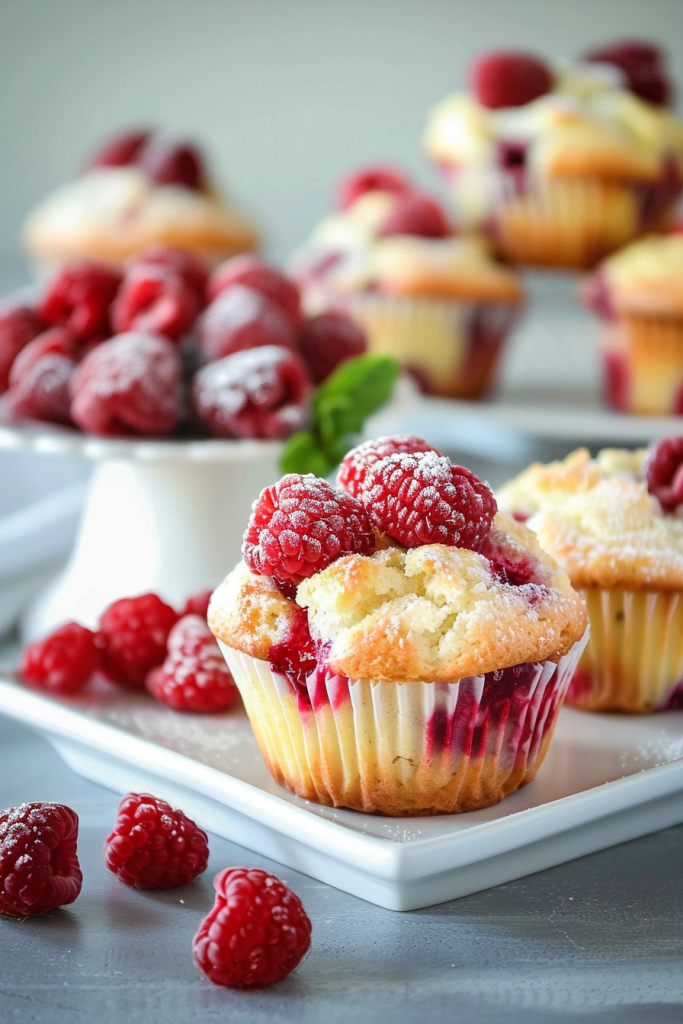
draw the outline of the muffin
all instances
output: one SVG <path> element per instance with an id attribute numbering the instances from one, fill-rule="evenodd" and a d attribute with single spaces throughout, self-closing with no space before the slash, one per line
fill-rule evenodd
<path id="1" fill-rule="evenodd" d="M 536 532 L 540 544 L 562 565 L 586 603 L 590 624 L 590 638 L 568 692 L 567 702 L 588 710 L 614 710 L 642 713 L 681 705 L 683 666 L 683 438 L 667 438 L 645 451 L 602 450 L 594 460 L 585 448 L 572 453 L 564 461 L 532 466 L 499 490 L 498 504 Z"/>
<path id="2" fill-rule="evenodd" d="M 244 540 L 244 559 L 212 596 L 208 619 L 239 687 L 261 751 L 273 778 L 300 797 L 324 804 L 395 816 L 462 812 L 493 804 L 534 778 L 546 752 L 564 694 L 579 657 L 586 624 L 585 609 L 569 581 L 525 526 L 498 512 L 489 487 L 467 470 L 453 465 L 419 438 L 401 437 L 366 443 L 343 460 L 339 490 L 312 476 L 287 476 L 257 500 Z"/>
<path id="3" fill-rule="evenodd" d="M 416 378 L 425 393 L 457 398 L 479 398 L 491 388 L 507 336 L 517 320 L 524 293 L 516 273 L 492 260 L 487 242 L 481 237 L 456 237 L 439 205 L 429 196 L 416 191 L 401 172 L 385 168 L 369 168 L 347 178 L 340 189 L 340 211 L 322 221 L 291 261 L 290 271 L 301 286 L 305 305 L 311 313 L 334 308 L 345 310 L 366 330 L 371 350 L 395 356 Z"/>
<path id="4" fill-rule="evenodd" d="M 605 399 L 608 405 L 620 412 L 651 415 L 679 415 L 683 413 L 683 235 L 675 234 L 663 236 L 649 236 L 634 243 L 607 259 L 581 288 L 582 301 L 600 318 L 601 356 Z"/>
<path id="5" fill-rule="evenodd" d="M 183 250 L 212 265 L 227 257 L 256 248 L 258 237 L 253 225 L 220 198 L 209 180 L 202 156 L 193 145 L 168 142 L 148 131 L 126 133 L 111 140 L 93 155 L 79 175 L 50 195 L 30 214 L 23 227 L 23 241 L 25 248 L 39 270 L 52 268 L 74 258 L 90 258 L 118 267 L 134 254 L 156 244 Z"/>
<path id="6" fill-rule="evenodd" d="M 443 176 L 460 228 L 484 230 L 504 259 L 539 267 L 589 268 L 603 257 L 649 231 L 665 230 L 672 222 L 683 178 L 683 123 L 661 105 L 670 93 L 657 50 L 645 44 L 632 44 L 633 50 L 624 58 L 623 46 L 595 51 L 577 65 L 549 64 L 528 53 L 492 52 L 479 59 L 472 71 L 472 95 L 453 95 L 442 102 L 432 111 L 424 139 L 424 150 Z M 630 64 L 630 78 L 623 68 Z"/>

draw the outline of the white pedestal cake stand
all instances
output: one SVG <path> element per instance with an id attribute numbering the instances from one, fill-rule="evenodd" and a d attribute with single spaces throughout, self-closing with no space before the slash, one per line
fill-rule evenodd
<path id="1" fill-rule="evenodd" d="M 212 440 L 104 439 L 43 425 L 2 423 L 0 427 L 0 448 L 24 450 L 48 456 L 87 458 L 95 462 L 73 552 L 65 569 L 28 610 L 22 622 L 23 640 L 29 640 L 72 618 L 92 627 L 105 606 L 117 598 L 151 590 L 178 607 L 190 593 L 217 585 L 240 558 L 241 539 L 252 503 L 262 488 L 278 479 L 281 442 Z"/>

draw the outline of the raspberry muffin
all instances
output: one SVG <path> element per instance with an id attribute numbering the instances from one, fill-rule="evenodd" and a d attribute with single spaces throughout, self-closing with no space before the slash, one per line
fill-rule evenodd
<path id="1" fill-rule="evenodd" d="M 210 264 L 238 253 L 252 250 L 257 246 L 258 237 L 253 225 L 220 198 L 209 180 L 202 156 L 192 144 L 169 142 L 148 131 L 126 133 L 111 140 L 91 157 L 79 175 L 53 193 L 30 214 L 23 228 L 24 246 L 39 269 L 54 267 L 74 258 L 91 258 L 119 268 L 131 256 L 156 243 L 188 252 Z"/>
<path id="2" fill-rule="evenodd" d="M 461 812 L 492 805 L 533 778 L 547 750 L 562 700 L 580 654 L 586 623 L 584 606 L 566 577 L 524 526 L 498 512 L 490 488 L 467 469 L 455 466 L 419 438 L 401 437 L 366 443 L 343 460 L 337 490 L 314 476 L 288 475 L 258 498 L 244 538 L 244 559 L 213 595 L 208 618 L 240 690 L 262 754 L 274 778 L 297 795 L 319 803 L 396 816 Z"/>
<path id="3" fill-rule="evenodd" d="M 373 167 L 353 174 L 341 183 L 338 212 L 322 221 L 292 259 L 290 270 L 301 286 L 304 302 L 310 313 L 337 309 L 349 312 L 366 331 L 371 350 L 392 355 L 414 375 L 426 393 L 459 398 L 479 398 L 491 388 L 507 336 L 516 321 L 523 302 L 523 289 L 515 272 L 493 260 L 484 238 L 455 236 L 441 208 L 429 195 L 416 191 L 405 176 L 393 168 Z"/>
<path id="4" fill-rule="evenodd" d="M 663 439 L 648 450 L 630 451 L 606 449 L 594 459 L 582 448 L 561 461 L 545 465 L 535 464 L 502 488 L 498 495 L 499 505 L 534 529 L 542 546 L 562 565 L 586 602 L 591 627 L 590 638 L 568 693 L 568 703 L 591 710 L 619 710 L 636 713 L 683 706 L 683 516 L 683 437 Z"/>
<path id="5" fill-rule="evenodd" d="M 432 111 L 424 139 L 424 150 L 443 175 L 460 227 L 486 231 L 500 254 L 511 261 L 544 267 L 589 268 L 603 257 L 649 231 L 666 229 L 672 221 L 683 178 L 683 123 L 663 106 L 671 92 L 660 52 L 649 44 L 627 43 L 592 51 L 578 65 L 552 64 L 524 52 L 493 52 L 480 57 L 472 69 L 470 94 L 450 96 Z"/>
<path id="6" fill-rule="evenodd" d="M 679 415 L 683 413 L 683 234 L 649 236 L 634 243 L 608 258 L 581 288 L 582 300 L 600 319 L 601 351 L 605 400 L 614 409 L 621 412 L 651 415 Z"/>

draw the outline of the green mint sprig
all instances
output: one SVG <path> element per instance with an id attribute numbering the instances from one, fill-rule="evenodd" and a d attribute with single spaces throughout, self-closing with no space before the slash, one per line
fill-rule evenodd
<path id="1" fill-rule="evenodd" d="M 366 420 L 389 400 L 400 371 L 397 362 L 390 356 L 368 353 L 346 361 L 314 390 L 312 401 L 312 422 L 309 427 L 294 434 L 287 441 L 279 464 L 284 473 L 311 473 L 323 477 L 329 474 L 341 461 L 346 453 L 356 442 Z"/>

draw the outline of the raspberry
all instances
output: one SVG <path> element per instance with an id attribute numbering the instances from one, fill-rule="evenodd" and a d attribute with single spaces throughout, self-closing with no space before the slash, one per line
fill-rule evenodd
<path id="1" fill-rule="evenodd" d="M 188 142 L 170 143 L 162 139 L 152 137 L 137 155 L 136 162 L 157 185 L 179 185 L 195 191 L 203 191 L 207 188 L 206 174 L 202 159 L 196 147 Z"/>
<path id="2" fill-rule="evenodd" d="M 90 260 L 74 260 L 64 266 L 48 284 L 39 308 L 39 315 L 49 325 L 66 327 L 78 340 L 86 340 L 98 334 L 107 334 L 110 329 L 110 308 L 121 282 L 121 275 L 107 267 Z"/>
<path id="3" fill-rule="evenodd" d="M 142 889 L 167 889 L 188 885 L 206 870 L 209 851 L 207 834 L 181 811 L 173 809 L 167 802 L 148 794 L 129 793 L 121 799 L 114 828 L 105 841 L 103 853 L 106 866 L 123 884 Z"/>
<path id="4" fill-rule="evenodd" d="M 268 439 L 284 438 L 306 425 L 308 417 L 311 386 L 306 368 L 298 355 L 282 347 L 267 346 L 260 348 L 237 352 L 207 365 L 196 375 L 193 386 L 193 404 L 198 417 L 213 436 Z"/>
<path id="5" fill-rule="evenodd" d="M 208 360 L 215 360 L 242 350 L 271 345 L 292 349 L 296 349 L 296 335 L 289 316 L 281 307 L 254 289 L 240 284 L 231 287 L 220 294 L 206 309 L 199 323 L 200 347 Z"/>
<path id="6" fill-rule="evenodd" d="M 371 466 L 387 456 L 404 453 L 408 454 L 432 452 L 440 456 L 441 452 L 422 439 L 413 435 L 397 435 L 364 442 L 347 453 L 340 466 L 337 477 L 337 485 L 356 498 L 359 494 L 367 472 Z"/>
<path id="7" fill-rule="evenodd" d="M 13 362 L 9 376 L 9 385 L 16 385 L 45 355 L 58 355 L 73 358 L 76 353 L 76 342 L 72 335 L 64 328 L 56 327 L 42 332 L 25 346 Z"/>
<path id="8" fill-rule="evenodd" d="M 337 199 L 337 204 L 340 209 L 345 210 L 364 194 L 370 191 L 385 191 L 400 194 L 410 191 L 411 185 L 406 175 L 397 168 L 387 165 L 371 165 L 345 176 L 339 185 Z"/>
<path id="9" fill-rule="evenodd" d="M 208 279 L 208 272 L 204 263 L 189 253 L 182 250 L 160 245 L 156 245 L 136 254 L 129 263 L 128 268 L 143 266 L 154 266 L 166 268 L 175 271 L 195 293 L 200 307 L 204 305 Z"/>
<path id="10" fill-rule="evenodd" d="M 672 511 L 683 502 L 683 436 L 676 436 L 661 439 L 651 447 L 645 466 L 645 475 L 649 492 L 657 498 L 664 511 Z"/>
<path id="11" fill-rule="evenodd" d="M 49 802 L 23 803 L 0 813 L 0 914 L 19 917 L 43 915 L 73 902 L 81 892 L 82 876 L 77 855 L 78 818 L 75 812 L 65 805 Z"/>
<path id="12" fill-rule="evenodd" d="M 181 612 L 181 616 L 190 615 L 199 615 L 206 620 L 209 605 L 213 590 L 206 590 L 194 594 L 188 597 Z"/>
<path id="13" fill-rule="evenodd" d="M 172 340 L 177 340 L 189 331 L 200 311 L 200 303 L 195 290 L 175 271 L 167 267 L 157 265 L 134 263 L 127 271 L 111 311 L 112 321 L 115 330 L 119 333 L 131 331 L 162 335 Z"/>
<path id="14" fill-rule="evenodd" d="M 176 710 L 204 713 L 215 713 L 224 711 L 234 704 L 238 696 L 238 691 L 217 644 L 204 618 L 198 615 L 190 614 L 182 617 L 170 632 L 167 645 L 168 654 L 163 664 L 149 672 L 146 684 L 148 691 L 157 699 Z"/>
<path id="15" fill-rule="evenodd" d="M 6 399 L 9 410 L 18 418 L 30 418 L 48 422 L 67 424 L 71 424 L 70 407 L 70 390 L 76 364 L 68 357 L 57 354 L 47 354 L 36 359 L 6 393 Z"/>
<path id="16" fill-rule="evenodd" d="M 135 163 L 140 152 L 151 137 L 152 131 L 145 129 L 126 132 L 112 138 L 95 151 L 88 160 L 84 169 L 88 170 L 99 167 L 114 167 L 130 165 Z"/>
<path id="17" fill-rule="evenodd" d="M 44 327 L 35 310 L 27 306 L 9 306 L 0 311 L 0 395 L 8 388 L 10 370 L 20 352 L 36 337 L 44 331 Z"/>
<path id="18" fill-rule="evenodd" d="M 624 40 L 613 44 L 593 49 L 584 55 L 585 61 L 611 64 L 619 69 L 625 77 L 627 87 L 635 94 L 653 103 L 666 106 L 673 101 L 673 87 L 665 71 L 663 53 L 657 46 L 633 40 Z"/>
<path id="19" fill-rule="evenodd" d="M 277 483 L 263 490 L 255 503 L 243 540 L 243 557 L 248 566 L 255 574 L 271 576 L 280 586 L 297 585 L 304 579 L 321 571 L 337 559 L 348 554 L 371 555 L 375 549 L 376 539 L 371 521 L 363 506 L 356 498 L 332 488 L 327 482 L 312 475 L 288 474 Z"/>
<path id="20" fill-rule="evenodd" d="M 119 335 L 99 345 L 87 355 L 77 369 L 72 382 L 72 417 L 79 426 L 96 434 L 116 436 L 133 434 L 162 435 L 171 431 L 180 421 L 184 413 L 184 405 L 180 357 L 174 345 L 164 337 L 133 332 Z"/>
<path id="21" fill-rule="evenodd" d="M 210 301 L 226 290 L 237 284 L 243 285 L 260 293 L 277 305 L 289 316 L 295 329 L 301 324 L 300 292 L 296 284 L 283 274 L 264 263 L 256 257 L 243 255 L 235 257 L 224 262 L 215 269 L 210 277 L 207 292 Z"/>
<path id="22" fill-rule="evenodd" d="M 96 646 L 94 632 L 73 621 L 62 625 L 46 636 L 28 645 L 23 652 L 19 670 L 22 678 L 51 692 L 61 694 L 71 694 L 83 689 L 94 675 L 99 663 L 99 652 Z"/>
<path id="23" fill-rule="evenodd" d="M 543 61 L 528 53 L 509 51 L 494 51 L 483 56 L 475 64 L 472 70 L 472 88 L 477 98 L 482 105 L 490 109 L 522 106 L 550 92 L 553 86 L 553 77 L 551 71 Z"/>
<path id="24" fill-rule="evenodd" d="M 319 383 L 325 379 L 345 360 L 362 354 L 367 350 L 367 340 L 364 331 L 347 315 L 341 312 L 330 311 L 308 319 L 303 325 L 298 336 L 298 344 L 299 350 L 311 373 L 314 382 Z"/>
<path id="25" fill-rule="evenodd" d="M 100 618 L 97 642 L 101 652 L 102 667 L 112 681 L 131 687 L 144 687 L 148 673 L 163 662 L 166 654 L 168 636 L 179 617 L 176 611 L 152 592 L 138 596 L 119 599 L 108 606 Z"/>
<path id="26" fill-rule="evenodd" d="M 369 468 L 361 485 L 360 497 L 378 528 L 407 548 L 436 543 L 479 550 L 489 534 L 492 520 L 497 508 L 493 494 L 485 483 L 464 467 L 453 466 L 447 458 L 432 452 L 411 454 L 397 454 L 386 457 Z"/>
<path id="27" fill-rule="evenodd" d="M 379 236 L 411 235 L 429 238 L 446 238 L 452 233 L 444 212 L 434 199 L 423 193 L 411 192 L 398 196 L 394 206 L 379 230 Z"/>
<path id="28" fill-rule="evenodd" d="M 311 923 L 299 898 L 276 877 L 260 869 L 237 867 L 224 870 L 216 876 L 213 883 L 217 894 L 213 909 L 202 922 L 193 942 L 194 963 L 213 983 L 236 988 L 261 988 L 282 980 L 297 967 L 310 947 Z"/>

